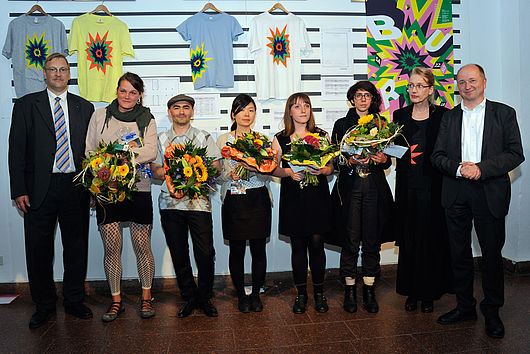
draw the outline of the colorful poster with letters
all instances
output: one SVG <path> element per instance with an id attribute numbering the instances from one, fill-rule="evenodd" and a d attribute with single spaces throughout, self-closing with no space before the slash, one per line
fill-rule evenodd
<path id="1" fill-rule="evenodd" d="M 431 68 L 436 78 L 435 87 L 436 104 L 442 105 L 450 108 L 454 107 L 454 75 L 453 38 L 452 9 L 451 0 L 368 0 L 366 4 L 368 77 L 380 91 L 383 99 L 383 114 L 389 115 L 395 110 L 408 105 L 407 87 L 409 75 L 414 67 L 419 66 Z"/>

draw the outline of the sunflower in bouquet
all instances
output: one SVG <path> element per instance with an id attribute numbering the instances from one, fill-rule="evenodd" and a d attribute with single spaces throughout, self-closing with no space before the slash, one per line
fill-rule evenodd
<path id="1" fill-rule="evenodd" d="M 340 154 L 340 150 L 339 146 L 330 143 L 326 137 L 327 136 L 322 136 L 318 133 L 307 133 L 303 138 L 298 136 L 291 141 L 291 151 L 283 155 L 282 158 L 293 165 L 313 167 L 318 169 L 322 168 L 333 158 Z M 318 185 L 318 177 L 309 173 L 309 172 L 306 168 L 304 179 L 300 183 L 300 188 L 303 188 L 309 184 L 314 186 Z"/>
<path id="2" fill-rule="evenodd" d="M 221 149 L 221 153 L 224 158 L 240 162 L 236 167 L 235 172 L 241 179 L 249 179 L 250 175 L 250 171 L 246 169 L 242 163 L 255 168 L 259 171 L 265 173 L 270 173 L 277 167 L 277 151 L 273 150 L 271 142 L 268 137 L 257 132 L 252 131 L 236 139 L 234 143 L 227 142 L 226 146 Z"/>
<path id="3" fill-rule="evenodd" d="M 209 190 L 214 190 L 215 177 L 219 171 L 211 165 L 215 158 L 205 156 L 208 148 L 204 147 L 202 148 L 196 147 L 190 140 L 185 144 L 174 145 L 170 143 L 165 151 L 164 158 L 164 162 L 165 178 L 170 194 L 179 199 L 187 196 L 191 199 L 201 197 L 199 196 L 209 197 Z"/>
<path id="4" fill-rule="evenodd" d="M 131 192 L 137 191 L 136 181 L 138 181 L 136 167 L 135 158 L 136 154 L 125 147 L 116 140 L 110 143 L 100 142 L 95 152 L 90 152 L 88 157 L 83 160 L 82 164 L 83 170 L 73 179 L 79 181 L 100 203 L 104 204 L 121 202 L 127 199 L 131 200 Z"/>
<path id="5" fill-rule="evenodd" d="M 400 135 L 403 127 L 395 123 L 388 121 L 385 117 L 378 114 L 369 114 L 358 119 L 358 124 L 347 131 L 340 144 L 341 151 L 352 156 L 358 155 L 365 157 L 369 154 L 375 154 L 382 151 L 393 141 Z M 371 173 L 367 163 L 366 165 L 356 165 L 356 171 L 360 177 L 365 178 Z M 346 159 L 342 154 L 339 163 L 346 164 Z M 369 163 L 375 163 L 372 159 Z"/>
<path id="6" fill-rule="evenodd" d="M 360 118 L 357 125 L 350 129 L 344 136 L 341 143 L 341 150 L 347 153 L 364 156 L 368 154 L 374 154 L 384 150 L 384 148 L 399 136 L 403 126 L 388 121 L 385 117 L 378 114 L 370 114 Z"/>

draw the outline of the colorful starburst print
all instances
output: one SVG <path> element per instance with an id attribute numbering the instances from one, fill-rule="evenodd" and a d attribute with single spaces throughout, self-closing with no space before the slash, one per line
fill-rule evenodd
<path id="1" fill-rule="evenodd" d="M 414 158 L 424 153 L 422 152 L 415 152 L 415 150 L 418 146 L 418 144 L 415 144 L 410 147 L 411 157 L 411 164 L 416 165 L 416 161 L 415 163 Z"/>
<path id="2" fill-rule="evenodd" d="M 95 67 L 98 71 L 101 70 L 105 75 L 106 71 L 106 66 L 108 65 L 112 66 L 111 60 L 112 56 L 111 53 L 114 47 L 111 47 L 112 41 L 107 41 L 108 30 L 101 39 L 99 33 L 96 33 L 96 39 L 93 38 L 92 34 L 89 33 L 90 42 L 86 42 L 87 46 L 86 52 L 87 54 L 87 59 L 91 64 L 89 70 Z"/>
<path id="3" fill-rule="evenodd" d="M 285 67 L 287 68 L 286 59 L 290 57 L 290 48 L 289 46 L 290 42 L 288 39 L 289 35 L 285 35 L 287 24 L 283 29 L 281 33 L 276 26 L 275 32 L 269 27 L 272 37 L 266 37 L 272 42 L 267 44 L 267 46 L 272 49 L 270 53 L 273 57 L 273 62 L 279 65 L 280 61 L 282 62 Z"/>
<path id="4" fill-rule="evenodd" d="M 199 49 L 197 45 L 195 50 L 191 49 L 190 56 L 191 67 L 193 83 L 195 84 L 196 78 L 202 78 L 202 75 L 208 66 L 205 63 L 213 58 L 205 58 L 208 51 L 204 51 L 204 41 Z"/>
<path id="5" fill-rule="evenodd" d="M 40 68 L 42 71 L 44 67 L 44 63 L 51 48 L 48 44 L 50 40 L 44 41 L 45 30 L 43 32 L 39 38 L 34 32 L 32 40 L 28 35 L 26 35 L 27 41 L 25 44 L 25 51 L 26 69 L 27 69 L 33 66 L 37 71 Z"/>
<path id="6" fill-rule="evenodd" d="M 383 114 L 388 116 L 395 110 L 410 104 L 407 92 L 407 86 L 412 70 L 416 67 L 424 67 L 431 68 L 435 77 L 435 103 L 450 108 L 454 106 L 454 70 L 452 9 L 451 1 L 431 0 L 382 0 L 367 2 L 366 10 L 367 18 L 385 19 L 367 23 L 367 45 L 368 79 L 374 83 L 383 96 L 384 110 Z M 395 35 L 401 31 L 401 36 Z"/>

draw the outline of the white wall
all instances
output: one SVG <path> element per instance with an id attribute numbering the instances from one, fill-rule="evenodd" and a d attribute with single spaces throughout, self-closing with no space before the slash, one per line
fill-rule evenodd
<path id="1" fill-rule="evenodd" d="M 470 0 L 456 6 L 460 14 L 460 18 L 454 21 L 454 27 L 461 29 L 461 34 L 455 35 L 455 44 L 460 43 L 462 47 L 458 54 L 463 64 L 470 63 L 478 63 L 483 66 L 488 80 L 486 91 L 486 98 L 505 103 L 515 108 L 517 112 L 525 156 L 529 158 L 527 133 L 530 132 L 530 123 L 528 119 L 528 108 L 525 104 L 530 98 L 530 92 L 528 85 L 530 74 L 527 68 L 527 59 L 530 52 L 525 25 L 530 8 L 530 2 L 522 0 L 501 1 L 493 0 Z M 527 187 L 530 180 L 530 165 L 526 162 L 510 173 L 512 184 L 512 199 L 509 213 L 506 219 L 506 243 L 502 253 L 504 257 L 516 262 L 526 261 L 530 260 L 530 239 L 526 236 L 530 226 L 528 215 L 530 205 L 529 192 Z M 475 238 L 474 246 L 475 254 L 479 254 L 478 243 Z"/>
<path id="2" fill-rule="evenodd" d="M 453 6 L 453 11 L 462 15 L 454 23 L 455 29 L 460 29 L 460 34 L 455 34 L 455 44 L 461 45 L 461 49 L 455 49 L 455 59 L 461 59 L 463 63 L 474 61 L 484 65 L 488 78 L 487 94 L 489 98 L 505 102 L 516 107 L 522 118 L 522 102 L 530 97 L 527 88 L 522 88 L 521 82 L 529 82 L 528 71 L 521 76 L 517 71 L 510 71 L 515 67 L 522 67 L 522 56 L 528 57 L 528 46 L 521 33 L 524 10 L 530 10 L 529 5 L 519 1 L 510 1 L 508 5 L 501 7 L 496 0 L 480 1 L 476 0 Z M 7 142 L 14 90 L 11 86 L 12 75 L 9 60 L 1 56 L 0 62 L 0 138 L 5 143 L 0 145 L 0 156 L 4 156 L 0 177 L 0 223 L 5 231 L 0 238 L 0 254 L 4 259 L 4 265 L 0 266 L 0 282 L 26 281 L 25 259 L 23 235 L 23 220 L 10 200 L 7 166 Z M 523 237 L 530 221 L 525 216 L 525 196 L 529 194 L 523 190 L 526 164 L 514 174 L 512 209 L 507 219 L 508 238 L 504 256 L 517 261 L 530 260 L 530 240 Z M 106 2 L 111 12 L 168 11 L 199 11 L 205 1 L 175 1 L 168 10 L 167 1 L 157 0 L 146 1 L 140 0 L 133 2 Z M 267 246 L 268 262 L 268 271 L 281 271 L 290 270 L 290 244 L 278 239 L 277 231 L 278 184 L 273 184 L 275 203 L 272 236 Z M 290 11 L 322 11 L 360 13 L 364 12 L 364 4 L 341 0 L 322 2 L 318 0 L 301 1 L 281 1 Z M 172 266 L 160 225 L 159 216 L 155 208 L 154 225 L 152 241 L 157 277 L 174 276 Z M 216 253 L 216 274 L 228 274 L 228 248 L 222 240 L 220 217 L 220 200 L 216 195 L 213 199 L 214 234 Z M 102 264 L 103 251 L 94 216 L 91 220 L 88 280 L 105 279 Z M 364 17 L 302 16 L 308 28 L 364 27 Z M 131 28 L 174 27 L 189 16 L 145 18 L 138 15 L 122 18 Z M 223 11 L 265 11 L 273 5 L 274 1 L 218 1 L 214 4 Z M 47 12 L 86 12 L 91 10 L 100 2 L 39 2 Z M 0 0 L 5 10 L 0 17 L 0 33 L 6 33 L 8 24 L 12 19 L 8 14 L 26 12 L 31 5 L 25 2 Z M 124 278 L 137 278 L 135 257 L 126 231 L 123 254 Z M 177 32 L 160 34 L 156 36 L 137 33 L 132 34 L 133 43 L 158 43 L 165 41 L 184 43 Z M 170 58 L 164 60 L 179 60 L 175 55 L 187 57 L 187 50 L 177 51 L 157 51 L 137 50 L 135 58 L 126 61 L 149 60 L 161 56 Z M 382 264 L 397 263 L 397 248 L 386 243 L 382 252 Z M 55 271 L 57 280 L 62 278 L 60 237 L 59 232 L 56 239 L 57 259 Z M 338 268 L 339 255 L 336 251 L 327 250 L 327 268 Z M 251 92 L 253 83 L 236 82 L 234 92 Z M 319 91 L 319 82 L 307 81 L 302 83 L 302 91 Z M 152 74 L 153 68 L 142 66 L 125 68 L 141 75 Z M 250 64 L 236 67 L 236 74 L 252 74 L 253 68 Z M 304 65 L 302 73 L 319 74 L 319 65 Z M 246 48 L 239 48 L 234 51 L 235 59 L 249 58 Z M 353 48 L 354 58 L 366 59 L 366 48 Z M 284 101 L 265 104 L 258 103 L 259 109 L 281 107 Z M 158 75 L 178 73 L 182 68 L 166 67 Z M 248 27 L 251 16 L 236 16 L 243 27 Z M 355 73 L 366 74 L 366 64 L 355 63 Z M 358 43 L 366 43 L 363 32 L 356 32 L 353 38 Z M 224 98 L 221 103 L 221 110 L 229 110 L 231 98 Z M 329 107 L 317 97 L 312 98 L 314 107 Z M 310 32 L 311 43 L 320 41 L 319 32 Z M 529 130 L 528 124 L 519 119 L 522 134 Z M 60 18 L 69 29 L 73 17 Z M 155 204 L 160 187 L 153 187 L 153 197 Z M 319 48 L 315 48 L 311 58 L 320 58 Z M 193 93 L 192 87 L 183 85 L 181 91 Z M 392 187 L 395 174 L 391 173 L 388 178 Z M 77 86 L 71 86 L 71 92 L 77 92 Z M 276 132 L 278 127 L 271 127 L 270 133 Z M 343 101 L 326 104 L 343 105 Z M 513 57 L 513 50 L 518 48 L 519 52 Z"/>

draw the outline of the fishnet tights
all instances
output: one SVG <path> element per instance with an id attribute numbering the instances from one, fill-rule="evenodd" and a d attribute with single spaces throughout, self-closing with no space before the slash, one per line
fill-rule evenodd
<path id="1" fill-rule="evenodd" d="M 120 284 L 122 273 L 121 257 L 123 240 L 122 229 L 119 223 L 114 223 L 99 225 L 99 230 L 101 235 L 104 247 L 104 267 L 106 276 L 113 296 L 120 294 Z M 143 289 L 151 289 L 154 274 L 154 258 L 151 249 L 151 233 L 152 225 L 131 223 L 130 228 L 131 240 L 136 258 L 139 277 Z"/>

